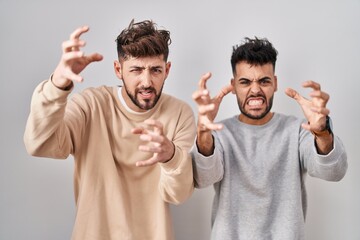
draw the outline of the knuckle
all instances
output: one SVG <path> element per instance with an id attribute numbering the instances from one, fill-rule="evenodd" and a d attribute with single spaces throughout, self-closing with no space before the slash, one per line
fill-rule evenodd
<path id="1" fill-rule="evenodd" d="M 203 107 L 199 107 L 198 111 L 200 115 L 201 114 L 202 115 L 206 113 L 205 109 Z"/>

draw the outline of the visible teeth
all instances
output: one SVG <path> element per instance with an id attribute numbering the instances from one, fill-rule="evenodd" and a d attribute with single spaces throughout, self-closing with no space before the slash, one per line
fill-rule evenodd
<path id="1" fill-rule="evenodd" d="M 251 106 L 261 105 L 263 102 L 262 100 L 250 100 L 248 104 Z"/>
<path id="2" fill-rule="evenodd" d="M 151 91 L 141 91 L 143 92 L 139 92 L 142 94 L 151 94 Z"/>

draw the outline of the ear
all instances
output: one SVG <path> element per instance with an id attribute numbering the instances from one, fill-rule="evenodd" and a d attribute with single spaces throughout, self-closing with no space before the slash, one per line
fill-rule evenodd
<path id="1" fill-rule="evenodd" d="M 171 66 L 171 62 L 167 62 L 165 66 L 165 80 L 167 78 L 170 71 Z"/>
<path id="2" fill-rule="evenodd" d="M 278 90 L 277 81 L 277 76 L 274 76 L 274 88 L 275 86 L 274 91 L 276 92 Z"/>
<path id="3" fill-rule="evenodd" d="M 232 87 L 233 87 L 231 92 L 233 93 L 231 94 L 236 94 L 235 89 L 235 81 L 232 77 L 231 82 Z"/>
<path id="4" fill-rule="evenodd" d="M 122 74 L 122 70 L 120 62 L 117 60 L 115 60 L 114 63 L 114 70 L 117 77 L 122 80 L 123 79 Z"/>

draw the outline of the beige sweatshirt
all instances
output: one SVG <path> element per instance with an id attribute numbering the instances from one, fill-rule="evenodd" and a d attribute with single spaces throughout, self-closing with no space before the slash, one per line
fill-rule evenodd
<path id="1" fill-rule="evenodd" d="M 41 83 L 35 90 L 32 98 L 31 109 L 24 136 L 24 140 L 27 150 L 31 155 L 51 158 L 66 159 L 71 153 L 75 158 L 74 179 L 74 188 L 77 210 L 72 239 L 77 240 L 163 240 L 174 239 L 169 207 L 169 203 L 178 204 L 186 200 L 193 192 L 193 180 L 191 159 L 189 152 L 195 138 L 195 125 L 193 113 L 190 107 L 182 101 L 163 93 L 155 107 L 146 113 L 140 115 L 128 112 L 120 102 L 117 93 L 117 87 L 108 87 L 90 88 L 79 94 L 75 94 L 68 102 L 67 98 L 71 91 L 63 91 L 55 87 L 52 82 L 47 80 Z M 174 144 L 176 148 L 173 158 L 165 163 L 160 163 L 147 167 L 136 167 L 135 162 L 148 159 L 152 154 L 139 151 L 138 147 L 141 143 L 139 136 L 131 133 L 131 129 L 141 125 L 143 121 L 150 118 L 159 120 L 164 126 L 164 133 Z"/>

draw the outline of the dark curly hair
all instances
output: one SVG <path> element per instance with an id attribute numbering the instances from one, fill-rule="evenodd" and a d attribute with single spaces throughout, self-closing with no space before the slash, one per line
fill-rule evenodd
<path id="1" fill-rule="evenodd" d="M 236 64 L 242 61 L 252 65 L 263 65 L 269 63 L 273 65 L 274 71 L 278 52 L 273 46 L 266 38 L 260 39 L 256 37 L 254 39 L 246 38 L 242 44 L 233 46 L 233 50 L 231 58 L 231 63 L 233 74 L 235 74 L 236 70 Z"/>
<path id="2" fill-rule="evenodd" d="M 170 32 L 166 30 L 158 30 L 157 26 L 153 21 L 147 20 L 140 22 L 135 23 L 134 19 L 130 22 L 129 26 L 120 33 L 116 40 L 117 45 L 117 49 L 119 61 L 125 60 L 131 57 L 149 57 L 163 55 L 164 57 L 164 61 L 167 61 L 168 56 L 169 52 L 169 47 L 168 47 L 171 43 Z"/>

